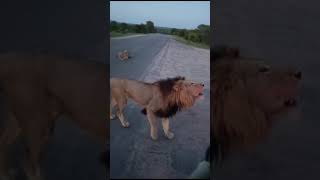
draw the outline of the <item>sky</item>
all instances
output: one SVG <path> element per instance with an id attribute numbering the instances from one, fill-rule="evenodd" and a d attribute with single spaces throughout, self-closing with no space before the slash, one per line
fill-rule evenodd
<path id="1" fill-rule="evenodd" d="M 155 26 L 186 29 L 195 29 L 198 25 L 203 24 L 210 25 L 210 1 L 110 1 L 110 20 L 114 20 L 119 22 L 123 22 L 135 24 L 139 24 L 144 23 L 149 20 L 153 22 Z"/>

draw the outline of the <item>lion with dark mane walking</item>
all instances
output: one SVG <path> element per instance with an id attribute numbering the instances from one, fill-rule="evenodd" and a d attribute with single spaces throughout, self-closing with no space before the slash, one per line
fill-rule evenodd
<path id="1" fill-rule="evenodd" d="M 129 127 L 129 123 L 124 116 L 123 111 L 127 103 L 128 99 L 131 99 L 143 108 L 142 112 L 147 115 L 148 120 L 150 124 L 151 138 L 155 141 L 158 137 L 156 117 L 162 118 L 162 124 L 165 135 L 168 139 L 172 139 L 174 135 L 169 129 L 169 118 L 177 113 L 177 112 L 192 106 L 197 98 L 201 96 L 204 88 L 204 84 L 188 80 L 183 77 L 176 77 L 162 80 L 153 83 L 149 83 L 133 80 L 115 78 L 111 78 L 110 82 L 111 88 L 111 95 L 110 118 L 111 119 L 115 118 L 112 114 L 112 108 L 116 107 L 117 111 L 116 113 L 123 127 Z"/>

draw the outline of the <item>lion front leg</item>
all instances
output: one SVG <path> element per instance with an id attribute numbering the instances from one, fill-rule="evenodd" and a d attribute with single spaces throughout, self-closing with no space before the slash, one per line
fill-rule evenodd
<path id="1" fill-rule="evenodd" d="M 18 123 L 16 118 L 13 113 L 9 110 L 8 118 L 3 131 L 0 137 L 0 180 L 9 180 L 13 178 L 11 173 L 10 175 L 9 162 L 10 158 L 9 157 L 10 151 L 10 147 L 16 140 L 19 135 L 21 130 Z"/>
<path id="2" fill-rule="evenodd" d="M 169 127 L 169 118 L 163 118 L 162 120 L 162 124 L 165 136 L 169 139 L 173 139 L 174 137 L 174 133 L 170 132 Z"/>
<path id="3" fill-rule="evenodd" d="M 150 129 L 151 137 L 153 140 L 157 140 L 158 138 L 158 132 L 156 120 L 156 116 L 154 114 L 151 110 L 147 109 L 147 117 L 150 125 Z"/>

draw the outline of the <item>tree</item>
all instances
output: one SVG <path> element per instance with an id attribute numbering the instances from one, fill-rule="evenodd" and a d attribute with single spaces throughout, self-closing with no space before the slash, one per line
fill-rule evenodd
<path id="1" fill-rule="evenodd" d="M 181 37 L 185 37 L 185 35 L 187 31 L 186 29 L 181 29 L 183 30 L 179 30 L 178 35 Z"/>
<path id="2" fill-rule="evenodd" d="M 176 28 L 172 28 L 171 30 L 171 34 L 173 35 L 177 35 L 176 34 L 178 30 Z"/>
<path id="3" fill-rule="evenodd" d="M 117 31 L 118 29 L 118 23 L 115 21 L 111 21 L 110 23 L 110 27 L 111 31 Z"/>
<path id="4" fill-rule="evenodd" d="M 135 25 L 134 29 L 136 33 L 147 33 L 146 26 L 147 25 L 141 24 L 139 25 Z"/>
<path id="5" fill-rule="evenodd" d="M 194 41 L 195 39 L 195 38 L 194 34 L 190 34 L 189 39 L 190 41 Z"/>
<path id="6" fill-rule="evenodd" d="M 147 21 L 146 24 L 146 29 L 147 33 L 155 33 L 156 31 L 154 25 L 155 24 L 151 21 Z"/>
<path id="7" fill-rule="evenodd" d="M 210 27 L 211 26 L 202 24 L 198 26 L 197 29 L 199 30 L 201 38 L 201 42 L 202 42 L 208 45 L 210 44 Z"/>
<path id="8" fill-rule="evenodd" d="M 120 23 L 120 24 L 119 28 L 120 32 L 125 33 L 128 31 L 128 25 L 125 23 Z"/>
<path id="9" fill-rule="evenodd" d="M 141 27 L 142 33 L 147 33 L 147 29 L 146 25 L 142 24 L 140 25 Z"/>
<path id="10" fill-rule="evenodd" d="M 141 30 L 140 25 L 135 25 L 134 28 L 134 32 L 139 33 L 141 33 Z"/>
<path id="11" fill-rule="evenodd" d="M 190 32 L 186 31 L 184 37 L 187 41 L 189 38 L 189 33 Z"/>

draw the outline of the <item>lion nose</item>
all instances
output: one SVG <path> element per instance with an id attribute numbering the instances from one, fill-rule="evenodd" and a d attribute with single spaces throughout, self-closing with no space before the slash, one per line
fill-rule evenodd
<path id="1" fill-rule="evenodd" d="M 301 79 L 302 75 L 303 74 L 299 71 L 300 72 L 297 72 L 294 74 L 295 78 L 300 79 Z"/>

